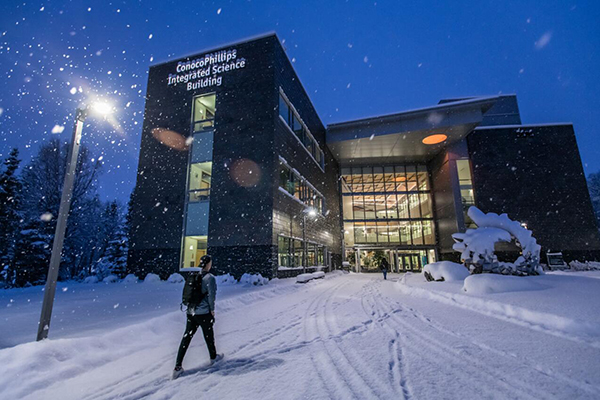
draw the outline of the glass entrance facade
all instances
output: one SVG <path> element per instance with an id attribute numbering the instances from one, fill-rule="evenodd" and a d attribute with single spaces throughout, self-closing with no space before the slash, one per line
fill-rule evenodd
<path id="1" fill-rule="evenodd" d="M 435 253 L 435 229 L 433 217 L 431 193 L 428 172 L 425 165 L 367 166 L 342 168 L 341 184 L 344 227 L 344 239 L 348 261 L 355 265 L 359 260 L 361 269 L 367 271 L 378 271 L 380 258 L 385 255 L 395 271 L 420 270 Z M 372 246 L 374 250 L 363 250 Z"/>

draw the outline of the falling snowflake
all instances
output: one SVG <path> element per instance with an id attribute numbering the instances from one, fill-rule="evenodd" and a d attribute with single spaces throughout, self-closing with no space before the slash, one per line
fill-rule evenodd
<path id="1" fill-rule="evenodd" d="M 60 125 L 56 125 L 52 128 L 51 133 L 55 134 L 59 134 L 63 132 L 65 128 L 65 127 Z"/>
<path id="2" fill-rule="evenodd" d="M 46 212 L 48 213 L 44 213 L 40 216 L 40 220 L 46 222 L 47 222 L 51 221 L 53 217 L 52 213 Z"/>

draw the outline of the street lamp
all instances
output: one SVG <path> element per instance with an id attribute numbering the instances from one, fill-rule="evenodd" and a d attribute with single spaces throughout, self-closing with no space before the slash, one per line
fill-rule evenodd
<path id="1" fill-rule="evenodd" d="M 67 219 L 70 207 L 76 171 L 76 167 L 84 121 L 90 112 L 101 115 L 107 115 L 111 113 L 113 109 L 109 104 L 102 102 L 97 102 L 89 106 L 76 109 L 76 112 L 72 140 L 69 149 L 67 164 L 59 209 L 47 279 L 44 291 L 44 296 L 41 315 L 37 335 L 37 342 L 47 338 L 50 324 L 53 305 L 66 227 Z"/>
<path id="2" fill-rule="evenodd" d="M 308 250 L 306 236 L 306 221 L 307 215 L 311 217 L 316 217 L 318 214 L 315 208 L 311 207 L 307 207 L 302 211 L 303 218 L 303 222 L 302 226 L 303 230 L 303 273 L 306 273 L 307 263 L 307 254 Z"/>

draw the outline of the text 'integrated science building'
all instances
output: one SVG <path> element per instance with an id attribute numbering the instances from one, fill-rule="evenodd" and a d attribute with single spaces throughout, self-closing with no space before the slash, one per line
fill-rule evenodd
<path id="1" fill-rule="evenodd" d="M 259 273 L 268 277 L 293 275 L 304 267 L 338 268 L 347 260 L 357 271 L 377 270 L 380 259 L 386 257 L 395 271 L 415 271 L 431 261 L 456 258 L 451 233 L 463 231 L 472 225 L 465 211 L 473 204 L 486 212 L 504 213 L 527 224 L 545 251 L 562 251 L 566 259 L 596 257 L 600 252 L 600 242 L 572 124 L 522 125 L 515 95 L 447 99 L 432 107 L 324 126 L 275 34 L 269 34 L 210 51 L 150 67 L 137 180 L 132 199 L 129 268 L 141 276 L 151 271 L 163 276 L 198 265 L 201 256 L 210 252 L 217 272 L 234 274 Z"/>

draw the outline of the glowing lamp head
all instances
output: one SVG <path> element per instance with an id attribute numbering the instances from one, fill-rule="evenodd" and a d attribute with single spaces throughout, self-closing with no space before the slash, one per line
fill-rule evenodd
<path id="1" fill-rule="evenodd" d="M 317 214 L 316 210 L 314 208 L 310 208 L 308 211 L 308 215 L 312 217 L 315 217 Z"/>
<path id="2" fill-rule="evenodd" d="M 100 115 L 108 115 L 112 113 L 113 112 L 113 108 L 109 103 L 103 102 L 94 102 L 90 107 L 93 112 Z"/>
<path id="3" fill-rule="evenodd" d="M 443 142 L 447 139 L 447 135 L 443 134 L 434 134 L 424 138 L 422 141 L 423 144 L 429 145 L 433 145 L 438 144 Z"/>

